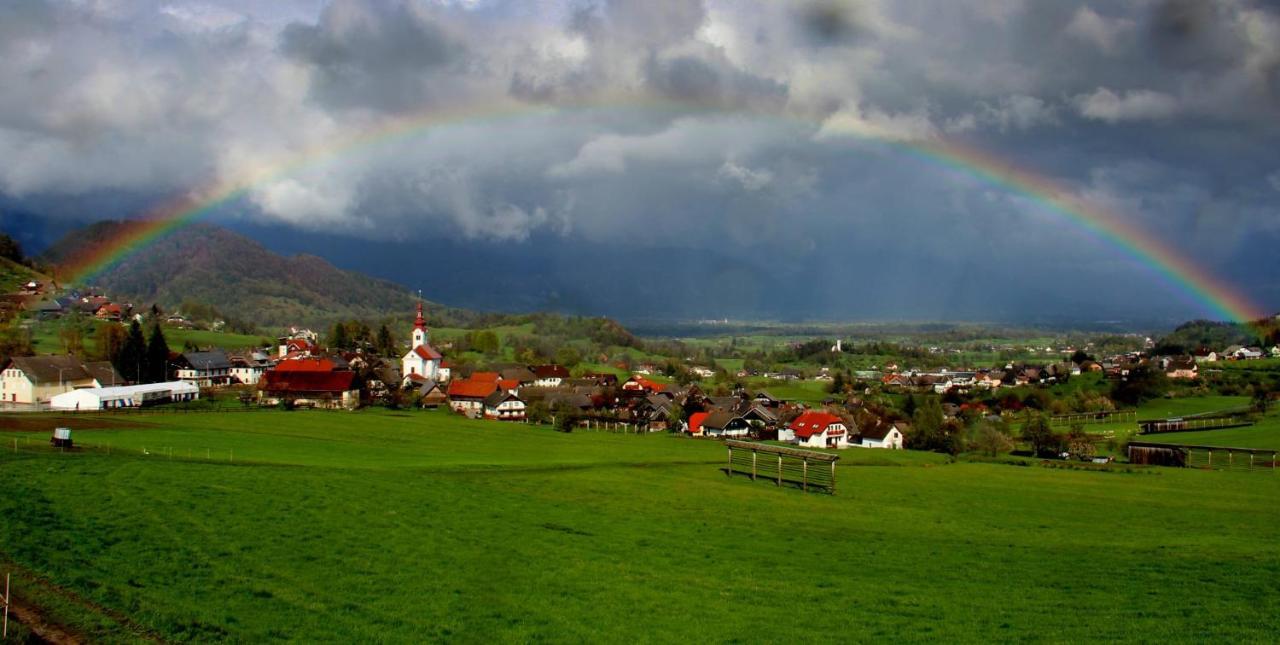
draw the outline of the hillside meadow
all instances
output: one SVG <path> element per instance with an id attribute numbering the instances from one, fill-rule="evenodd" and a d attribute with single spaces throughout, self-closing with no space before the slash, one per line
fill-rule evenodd
<path id="1" fill-rule="evenodd" d="M 512 641 L 690 641 L 1049 640 L 1268 641 L 1280 626 L 1280 518 L 1274 511 L 1280 478 L 1267 474 L 1160 469 L 1093 472 L 961 461 L 922 452 L 843 451 L 837 495 L 814 494 L 723 474 L 724 448 L 712 441 L 582 431 L 566 434 L 539 427 L 463 420 L 444 413 L 367 411 L 354 413 L 266 411 L 75 418 L 75 438 L 87 449 L 62 454 L 46 447 L 50 417 L 0 417 L 0 487 L 0 553 L 17 575 L 16 593 L 89 640 Z"/>

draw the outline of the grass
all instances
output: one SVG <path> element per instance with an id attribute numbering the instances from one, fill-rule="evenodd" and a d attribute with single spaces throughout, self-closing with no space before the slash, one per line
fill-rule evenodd
<path id="1" fill-rule="evenodd" d="M 1260 474 L 1161 470 L 1114 474 L 978 463 L 948 463 L 940 456 L 851 449 L 842 453 L 838 496 L 810 494 L 720 473 L 723 448 L 712 441 L 588 432 L 561 434 L 543 428 L 461 420 L 443 413 L 269 412 L 129 417 L 138 427 L 75 430 L 77 441 L 116 449 L 63 454 L 31 446 L 0 456 L 0 552 L 24 571 L 74 593 L 79 603 L 49 601 L 49 612 L 93 640 L 132 640 L 144 632 L 165 640 L 436 641 L 589 641 L 1112 640 L 1271 641 L 1280 622 L 1280 518 L 1273 511 L 1280 479 Z M 202 448 L 235 450 L 236 462 L 184 457 Z M 858 467 L 872 458 L 904 467 Z M 10 434 L 45 441 L 46 431 Z"/>

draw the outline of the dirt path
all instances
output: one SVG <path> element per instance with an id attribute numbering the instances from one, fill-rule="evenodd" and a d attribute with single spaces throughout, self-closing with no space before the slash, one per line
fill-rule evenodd
<path id="1" fill-rule="evenodd" d="M 81 637 L 60 625 L 46 620 L 38 609 L 16 599 L 10 605 L 10 622 L 19 622 L 43 642 L 58 645 L 75 645 L 85 642 Z M 12 623 L 9 627 L 12 631 Z"/>

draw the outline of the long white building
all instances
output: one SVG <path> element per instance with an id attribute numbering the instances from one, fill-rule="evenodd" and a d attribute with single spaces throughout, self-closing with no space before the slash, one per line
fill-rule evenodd
<path id="1" fill-rule="evenodd" d="M 199 388 L 189 383 L 181 381 L 114 387 L 86 388 L 78 389 L 53 396 L 50 403 L 51 408 L 59 410 L 78 410 L 82 411 L 144 406 L 154 404 L 195 400 L 199 398 Z"/>

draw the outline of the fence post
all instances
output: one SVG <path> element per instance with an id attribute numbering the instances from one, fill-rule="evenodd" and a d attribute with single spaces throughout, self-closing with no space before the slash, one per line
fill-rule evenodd
<path id="1" fill-rule="evenodd" d="M 781 455 L 778 456 L 777 473 L 777 484 L 779 487 L 782 485 L 783 469 L 783 460 Z"/>
<path id="2" fill-rule="evenodd" d="M 807 491 L 807 479 L 808 461 L 806 456 L 802 460 L 802 490 Z"/>
<path id="3" fill-rule="evenodd" d="M 753 481 L 757 480 L 756 479 L 757 469 L 757 461 L 758 453 L 754 448 L 752 451 L 752 471 L 751 476 Z"/>
<path id="4" fill-rule="evenodd" d="M 836 488 L 836 468 L 835 461 L 830 461 L 831 475 L 831 483 L 830 487 L 831 493 L 834 495 Z"/>
<path id="5" fill-rule="evenodd" d="M 733 463 L 732 461 L 733 457 L 733 450 L 732 446 L 727 446 L 728 454 L 728 460 L 726 474 L 731 477 L 732 473 Z"/>

